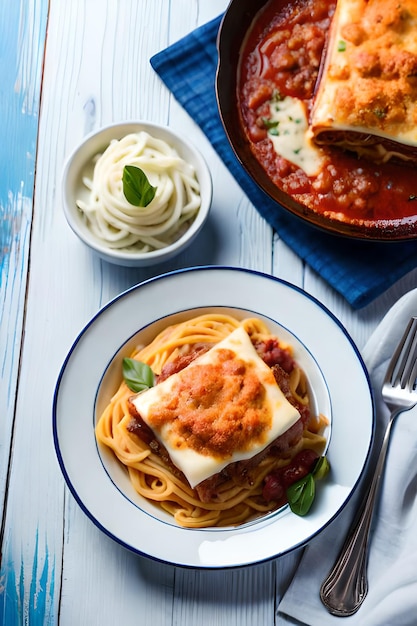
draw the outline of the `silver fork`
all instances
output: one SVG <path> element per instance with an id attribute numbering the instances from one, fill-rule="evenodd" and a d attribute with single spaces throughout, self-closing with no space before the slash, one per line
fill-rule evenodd
<path id="1" fill-rule="evenodd" d="M 417 376 L 417 317 L 412 317 L 404 334 L 389 364 L 382 388 L 382 398 L 391 412 L 390 418 L 385 432 L 375 471 L 359 516 L 350 530 L 344 545 L 332 569 L 323 583 L 320 590 L 321 600 L 331 614 L 338 616 L 348 616 L 354 614 L 361 606 L 368 592 L 367 568 L 369 532 L 375 503 L 382 475 L 393 422 L 400 413 L 410 409 L 417 404 L 416 380 Z"/>

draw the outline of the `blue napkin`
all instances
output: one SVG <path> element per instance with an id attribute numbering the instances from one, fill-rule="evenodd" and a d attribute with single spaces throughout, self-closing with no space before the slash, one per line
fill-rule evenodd
<path id="1" fill-rule="evenodd" d="M 417 241 L 401 242 L 375 242 L 345 239 L 319 230 L 305 223 L 283 210 L 255 185 L 235 156 L 226 136 L 219 116 L 215 92 L 215 76 L 217 64 L 216 38 L 222 15 L 195 30 L 187 36 L 151 58 L 151 65 L 177 100 L 200 127 L 241 187 L 258 211 L 288 245 L 356 309 L 365 306 L 417 265 Z"/>

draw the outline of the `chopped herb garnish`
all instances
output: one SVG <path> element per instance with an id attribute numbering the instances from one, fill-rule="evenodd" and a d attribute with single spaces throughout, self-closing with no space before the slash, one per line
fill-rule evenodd
<path id="1" fill-rule="evenodd" d="M 269 129 L 275 128 L 279 125 L 279 121 L 277 120 L 273 120 L 269 118 L 262 118 L 262 123 L 264 127 L 264 128 Z"/>
<path id="2" fill-rule="evenodd" d="M 274 89 L 272 95 L 271 100 L 275 102 L 276 102 L 280 101 L 284 99 L 284 96 L 280 93 L 278 89 Z"/>
<path id="3" fill-rule="evenodd" d="M 339 52 L 344 52 L 346 49 L 346 42 L 344 40 L 340 40 L 338 43 L 337 50 Z"/>
<path id="4" fill-rule="evenodd" d="M 382 119 L 386 116 L 386 110 L 381 108 L 377 108 L 372 111 L 377 118 Z"/>
<path id="5" fill-rule="evenodd" d="M 279 130 L 277 129 L 279 128 L 272 128 L 269 130 L 269 134 L 273 136 L 279 136 L 280 134 Z"/>

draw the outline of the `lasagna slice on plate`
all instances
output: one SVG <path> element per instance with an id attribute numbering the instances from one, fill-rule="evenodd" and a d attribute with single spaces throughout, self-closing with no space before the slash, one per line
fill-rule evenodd
<path id="1" fill-rule="evenodd" d="M 182 472 L 191 487 L 196 488 L 203 501 L 210 500 L 220 480 L 222 469 L 235 467 L 244 468 L 243 478 L 248 469 L 244 462 L 259 462 L 268 451 L 271 445 L 282 446 L 285 450 L 293 441 L 301 438 L 305 421 L 310 412 L 304 415 L 285 397 L 291 395 L 283 383 L 284 393 L 277 382 L 278 372 L 268 366 L 257 353 L 246 331 L 239 328 L 187 366 L 145 392 L 140 393 L 130 399 L 130 412 L 134 420 L 128 428 L 143 439 L 148 439 L 149 444 L 168 464 L 172 464 Z"/>

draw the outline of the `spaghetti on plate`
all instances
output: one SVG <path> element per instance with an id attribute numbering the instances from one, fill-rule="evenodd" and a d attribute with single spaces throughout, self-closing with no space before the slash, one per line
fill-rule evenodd
<path id="1" fill-rule="evenodd" d="M 328 419 L 315 413 L 306 376 L 293 358 L 293 348 L 272 335 L 263 321 L 256 318 L 238 319 L 230 315 L 209 313 L 166 327 L 149 345 L 138 347 L 130 357 L 151 367 L 157 383 L 151 388 L 135 395 L 123 380 L 97 422 L 96 435 L 98 442 L 110 448 L 125 467 L 135 491 L 173 516 L 178 525 L 193 528 L 238 525 L 278 508 L 285 503 L 285 495 L 269 490 L 270 477 L 282 468 L 295 472 L 299 455 L 309 456 L 311 464 L 324 451 L 326 440 L 323 434 Z"/>

